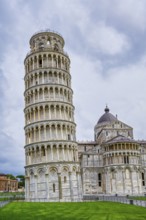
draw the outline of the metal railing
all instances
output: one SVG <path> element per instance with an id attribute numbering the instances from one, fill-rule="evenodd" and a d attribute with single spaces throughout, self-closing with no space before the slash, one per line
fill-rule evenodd
<path id="1" fill-rule="evenodd" d="M 25 198 L 24 195 L 16 195 L 12 196 L 0 196 L 0 208 L 1 208 L 13 201 L 24 201 Z"/>
<path id="2" fill-rule="evenodd" d="M 45 32 L 51 32 L 60 36 L 63 38 L 61 34 L 59 32 L 49 29 L 44 29 L 40 30 L 36 32 L 32 35 L 32 37 L 36 35 L 37 34 Z"/>
<path id="3" fill-rule="evenodd" d="M 146 207 L 146 200 L 136 200 L 136 199 L 124 196 L 115 196 L 99 195 L 84 195 L 83 197 L 83 201 L 105 201 L 116 202 L 125 204 L 129 204 L 139 206 Z"/>
<path id="4" fill-rule="evenodd" d="M 61 53 L 61 54 L 66 56 L 69 57 L 68 53 L 63 50 L 60 50 L 54 51 L 53 48 L 51 48 L 47 47 L 49 48 L 38 48 L 33 51 L 29 51 L 26 55 L 26 57 L 33 53 L 38 52 L 49 52 L 47 51 L 53 52 L 57 52 Z"/>
<path id="5" fill-rule="evenodd" d="M 12 201 L 9 200 L 7 201 L 0 201 L 0 208 L 4 207 L 6 205 Z"/>

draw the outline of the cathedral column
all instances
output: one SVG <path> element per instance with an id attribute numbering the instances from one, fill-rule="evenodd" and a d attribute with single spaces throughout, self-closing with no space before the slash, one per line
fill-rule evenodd
<path id="1" fill-rule="evenodd" d="M 125 195 L 125 181 L 124 174 L 125 172 L 123 168 L 122 172 L 122 176 L 123 188 L 123 192 Z"/>
<path id="2" fill-rule="evenodd" d="M 137 169 L 136 171 L 137 183 L 138 191 L 138 195 L 140 193 L 139 180 L 139 174 Z"/>
<path id="3" fill-rule="evenodd" d="M 111 173 L 109 169 L 107 171 L 107 193 L 111 193 L 112 191 L 112 184 L 111 180 L 110 176 L 111 178 Z"/>
<path id="4" fill-rule="evenodd" d="M 79 200 L 82 200 L 82 191 L 79 189 L 82 189 L 81 178 L 80 172 L 76 172 L 77 180 L 77 184 L 78 196 Z"/>
<path id="5" fill-rule="evenodd" d="M 145 187 L 146 185 L 146 168 L 144 168 L 144 175 Z"/>
<path id="6" fill-rule="evenodd" d="M 78 172 L 76 172 L 77 185 L 77 188 L 78 198 L 80 198 L 80 194 L 79 196 L 80 192 L 79 188 L 80 186 L 79 185 Z"/>

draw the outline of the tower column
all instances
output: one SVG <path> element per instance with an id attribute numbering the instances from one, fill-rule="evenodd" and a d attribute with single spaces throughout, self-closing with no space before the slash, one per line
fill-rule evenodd
<path id="1" fill-rule="evenodd" d="M 69 172 L 69 177 L 70 189 L 70 193 L 71 201 L 73 201 L 73 192 L 72 179 L 72 172 Z"/>

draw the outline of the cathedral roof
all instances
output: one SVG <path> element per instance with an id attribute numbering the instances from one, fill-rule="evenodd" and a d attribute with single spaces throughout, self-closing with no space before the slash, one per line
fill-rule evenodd
<path id="1" fill-rule="evenodd" d="M 108 111 L 110 111 L 108 107 L 106 105 L 105 112 L 99 119 L 97 123 L 97 125 L 101 124 L 102 123 L 107 123 L 115 121 L 117 121 L 117 118 Z"/>
<path id="2" fill-rule="evenodd" d="M 105 143 L 103 144 L 107 144 L 120 143 L 139 143 L 133 139 L 132 139 L 128 137 L 126 137 L 122 135 L 119 135 L 109 140 Z"/>

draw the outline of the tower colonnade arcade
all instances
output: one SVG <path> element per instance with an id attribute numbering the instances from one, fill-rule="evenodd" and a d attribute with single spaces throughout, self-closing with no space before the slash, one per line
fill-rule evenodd
<path id="1" fill-rule="evenodd" d="M 49 104 L 43 103 L 39 104 L 35 104 L 28 107 L 24 109 L 25 115 L 25 124 L 27 125 L 34 122 L 39 121 L 47 120 L 52 119 L 56 119 L 56 120 L 60 119 L 61 120 L 63 119 L 69 121 L 73 121 L 74 119 L 74 107 L 71 105 L 67 103 L 59 103 L 59 104 L 56 102 L 50 102 Z"/>
<path id="2" fill-rule="evenodd" d="M 71 164 L 66 165 L 62 164 L 57 165 L 53 162 L 52 164 L 40 166 L 37 167 L 33 166 L 30 168 L 26 168 L 25 185 L 26 183 L 26 200 L 29 201 L 43 201 L 41 202 L 48 201 L 63 201 L 73 201 L 82 200 L 82 195 L 80 190 L 79 190 L 82 186 L 81 182 L 80 169 L 79 165 L 73 164 L 75 165 Z"/>
<path id="3" fill-rule="evenodd" d="M 48 201 L 77 201 L 81 200 L 81 186 L 79 186 L 78 180 L 80 173 L 77 167 L 79 167 L 78 156 L 78 146 L 76 140 L 76 125 L 74 122 L 74 108 L 72 99 L 73 93 L 71 86 L 70 64 L 70 60 L 68 56 L 64 51 L 64 39 L 59 34 L 48 31 L 42 31 L 32 36 L 30 40 L 30 51 L 27 55 L 24 61 L 25 69 L 25 75 L 24 79 L 25 83 L 25 90 L 24 94 L 25 100 L 25 107 L 24 111 L 25 117 L 25 131 L 26 143 L 25 147 L 26 165 L 26 195 L 27 200 L 36 200 L 42 198 Z M 71 175 L 68 176 L 68 180 L 71 184 L 66 184 L 66 180 L 62 176 L 63 168 L 59 171 L 55 171 L 56 168 L 52 167 L 54 174 L 50 174 L 51 170 L 49 169 L 47 174 L 41 171 L 35 174 L 34 170 L 41 170 L 45 167 L 52 166 L 52 163 L 54 167 L 62 166 L 60 167 L 69 166 L 74 167 L 74 173 L 73 177 L 76 184 L 74 185 L 71 180 Z M 39 175 L 43 175 L 40 179 Z M 72 195 L 71 191 L 75 191 Z"/>
<path id="4" fill-rule="evenodd" d="M 36 145 L 34 144 L 30 146 L 28 146 L 25 152 L 26 160 L 26 165 L 30 165 L 38 163 L 42 163 L 55 162 L 59 161 L 62 162 L 67 161 L 74 162 L 78 162 L 78 151 L 77 146 L 71 143 L 73 142 L 68 143 L 68 141 L 66 144 L 64 143 L 55 144 L 50 142 L 49 145 L 45 143 L 38 144 Z"/>
<path id="5" fill-rule="evenodd" d="M 25 85 L 26 89 L 28 89 L 38 84 L 44 84 L 49 83 L 58 84 L 66 86 L 71 86 L 71 78 L 70 74 L 66 71 L 56 69 L 53 71 L 52 69 L 46 70 L 48 69 L 41 69 L 41 71 L 39 70 L 33 71 L 25 76 L 24 78 L 25 80 Z"/>
<path id="6" fill-rule="evenodd" d="M 42 49 L 38 49 L 40 50 L 36 50 L 36 52 L 32 52 L 29 54 L 28 55 L 24 62 L 25 66 L 25 73 L 27 74 L 35 70 L 39 69 L 39 70 L 43 68 L 54 68 L 62 70 L 69 71 L 70 69 L 70 60 L 67 54 L 63 54 L 65 53 L 59 51 L 53 52 L 50 51 L 50 48 L 48 52 L 46 51 L 49 49 L 43 49 L 43 52 Z"/>
<path id="7" fill-rule="evenodd" d="M 56 141 L 60 140 L 69 141 L 74 141 L 76 140 L 75 133 L 75 129 L 74 124 L 62 121 L 57 122 L 55 121 L 51 123 L 48 122 L 50 121 L 47 121 L 45 122 L 34 123 L 25 127 L 25 133 L 26 141 L 26 145 L 32 143 L 45 141 L 52 140 Z"/>
<path id="8" fill-rule="evenodd" d="M 25 101 L 26 107 L 32 104 L 37 103 L 43 102 L 46 101 L 54 101 L 63 102 L 67 103 L 72 104 L 72 90 L 65 86 L 53 84 L 49 85 L 44 84 L 46 85 L 37 85 L 27 90 L 26 91 L 24 95 L 25 95 Z"/>

